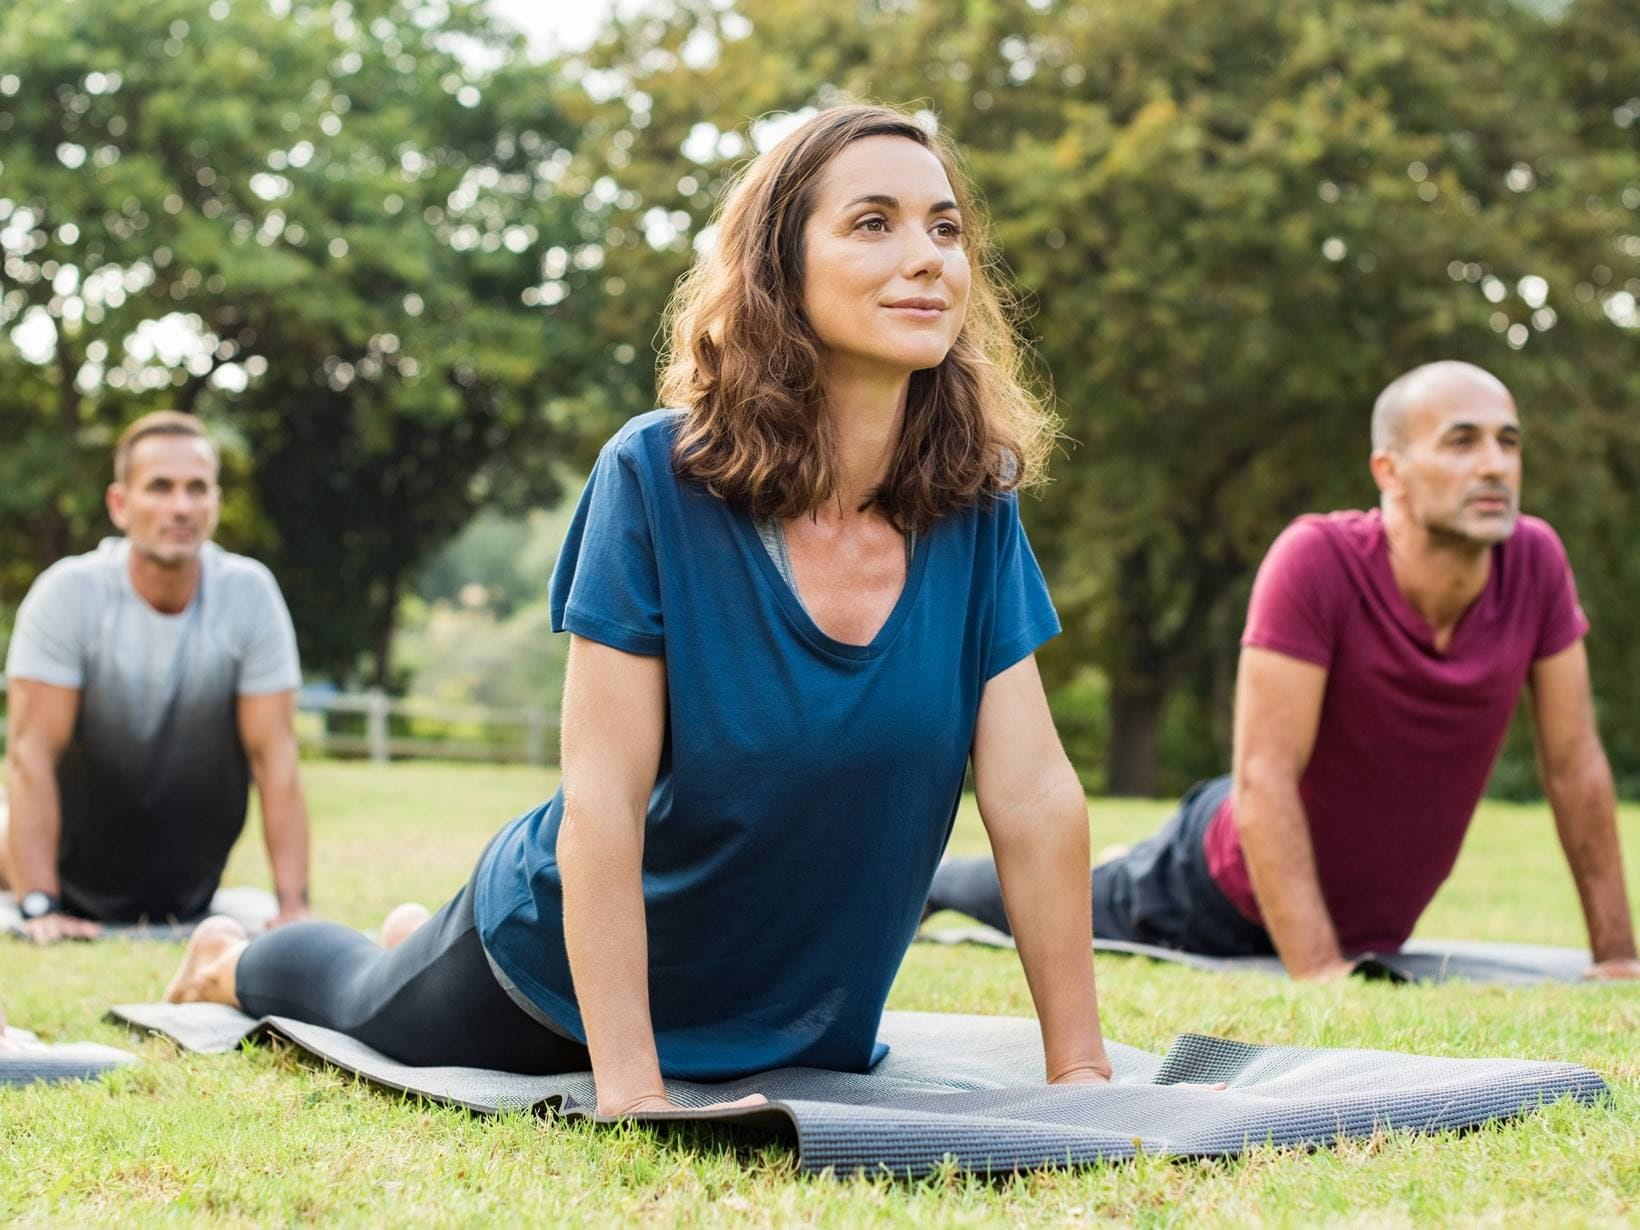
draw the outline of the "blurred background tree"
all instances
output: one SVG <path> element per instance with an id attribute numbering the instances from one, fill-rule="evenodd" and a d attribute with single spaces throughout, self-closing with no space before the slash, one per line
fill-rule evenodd
<path id="1" fill-rule="evenodd" d="M 292 607 L 308 667 L 345 677 L 366 654 L 368 678 L 386 683 L 397 606 L 420 565 L 483 507 L 519 513 L 560 496 L 559 448 L 576 386 L 598 378 L 583 336 L 542 282 L 546 254 L 579 241 L 578 200 L 557 190 L 576 132 L 557 106 L 549 70 L 526 62 L 520 40 L 490 25 L 478 5 L 441 3 L 231 4 L 224 0 L 118 0 L 108 3 L 20 0 L 0 11 L 0 227 L 4 280 L 0 288 L 0 420 L 7 431 L 0 516 L 10 591 L 55 557 L 84 548 L 102 531 L 101 494 L 114 430 L 140 410 L 166 404 L 203 415 L 249 465 L 223 537 L 274 566 Z"/>
<path id="2" fill-rule="evenodd" d="M 1377 391 L 1403 369 L 1442 356 L 1488 365 L 1514 387 L 1534 439 L 1527 501 L 1565 529 L 1594 618 L 1607 727 L 1635 726 L 1636 644 L 1621 629 L 1637 578 L 1609 535 L 1633 523 L 1632 454 L 1611 448 L 1633 436 L 1637 182 L 1633 143 L 1618 100 L 1637 80 L 1626 61 L 1600 68 L 1617 14 L 1599 0 L 1552 13 L 1505 2 L 1457 5 L 1269 0 L 1227 8 L 1193 0 L 816 4 L 799 0 L 742 0 L 729 11 L 703 0 L 617 25 L 587 59 L 580 77 L 605 95 L 610 137 L 587 147 L 587 176 L 604 175 L 639 199 L 613 215 L 605 265 L 625 286 L 624 320 L 652 320 L 731 171 L 805 109 L 845 97 L 874 97 L 924 108 L 958 139 L 995 216 L 1003 253 L 1027 294 L 1027 317 L 1066 418 L 1067 449 L 1041 502 L 1025 512 L 1067 629 L 1042 655 L 1059 716 L 1092 783 L 1117 793 L 1167 792 L 1226 765 L 1234 660 L 1250 574 L 1280 527 L 1305 509 L 1369 505 L 1377 498 L 1366 471 L 1368 410 Z M 635 382 L 628 410 L 644 404 L 646 389 Z"/>
<path id="3" fill-rule="evenodd" d="M 404 666 L 438 694 L 509 695 L 505 662 L 539 631 L 548 560 L 525 510 L 550 504 L 602 435 L 651 405 L 660 313 L 676 278 L 711 240 L 707 220 L 731 173 L 814 107 L 852 96 L 908 103 L 955 136 L 997 221 L 997 235 L 1067 427 L 1052 486 L 1025 513 L 1067 627 L 1042 656 L 1058 721 L 1090 786 L 1126 793 L 1169 792 L 1226 764 L 1237 638 L 1252 570 L 1285 521 L 1305 509 L 1368 505 L 1366 418 L 1378 388 L 1416 362 L 1459 356 L 1495 369 L 1515 389 L 1529 432 L 1527 504 L 1562 530 L 1583 586 L 1605 736 L 1629 790 L 1640 790 L 1640 645 L 1627 614 L 1640 596 L 1640 560 L 1626 542 L 1637 517 L 1640 251 L 1640 53 L 1629 0 L 1258 0 L 1235 6 L 1168 0 L 656 0 L 611 23 L 591 49 L 540 64 L 472 4 L 17 0 L 0 15 L 0 431 L 0 584 L 12 601 L 42 563 L 95 537 L 109 432 L 140 407 L 179 402 L 222 425 L 238 460 L 232 532 L 280 569 L 314 667 L 390 681 L 394 620 L 405 613 Z M 1535 790 L 1529 740 L 1517 731 L 1494 783 L 1508 793 Z M 550 691 L 555 666 L 524 672 Z"/>

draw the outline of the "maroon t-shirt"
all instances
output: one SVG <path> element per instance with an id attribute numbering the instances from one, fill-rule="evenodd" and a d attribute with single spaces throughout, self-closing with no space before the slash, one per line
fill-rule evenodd
<path id="1" fill-rule="evenodd" d="M 1444 653 L 1435 649 L 1432 630 L 1400 593 L 1391 569 L 1381 517 L 1376 510 L 1300 516 L 1274 542 L 1255 580 L 1242 642 L 1321 666 L 1329 671 L 1314 748 L 1300 783 L 1323 896 L 1345 952 L 1393 951 L 1402 945 L 1454 863 L 1532 663 L 1565 649 L 1588 631 L 1563 546 L 1548 523 L 1523 515 L 1510 539 L 1494 547 L 1487 586 L 1460 620 Z M 1230 901 L 1250 920 L 1261 921 L 1228 798 L 1209 824 L 1204 840 L 1209 872 Z"/>

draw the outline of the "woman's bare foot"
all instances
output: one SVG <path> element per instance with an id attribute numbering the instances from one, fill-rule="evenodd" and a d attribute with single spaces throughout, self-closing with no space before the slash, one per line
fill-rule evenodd
<path id="1" fill-rule="evenodd" d="M 380 930 L 380 944 L 385 949 L 391 949 L 399 945 L 431 917 L 427 908 L 419 903 L 407 902 L 396 906 L 386 917 Z"/>
<path id="2" fill-rule="evenodd" d="M 238 959 L 249 942 L 244 928 L 233 918 L 217 914 L 200 923 L 190 940 L 181 965 L 167 987 L 164 997 L 168 1003 L 213 1002 L 236 1006 L 234 980 Z"/>

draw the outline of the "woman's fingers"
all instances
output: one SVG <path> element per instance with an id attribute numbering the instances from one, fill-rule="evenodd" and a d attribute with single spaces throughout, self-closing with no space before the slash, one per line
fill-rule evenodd
<path id="1" fill-rule="evenodd" d="M 680 1106 L 663 1095 L 652 1095 L 641 1098 L 621 1108 L 600 1112 L 609 1117 L 623 1117 L 637 1115 L 679 1113 L 689 1113 L 707 1110 L 720 1110 L 746 1108 L 766 1105 L 768 1100 L 763 1094 L 754 1093 L 734 1100 L 712 1103 L 697 1107 Z"/>
<path id="2" fill-rule="evenodd" d="M 729 1109 L 767 1105 L 768 1100 L 764 1095 L 755 1093 L 735 1100 L 712 1104 L 705 1109 Z"/>

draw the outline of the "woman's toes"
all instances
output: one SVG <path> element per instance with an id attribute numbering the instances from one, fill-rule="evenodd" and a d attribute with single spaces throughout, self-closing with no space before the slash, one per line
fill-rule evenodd
<path id="1" fill-rule="evenodd" d="M 235 920 L 226 916 L 218 915 L 207 919 L 198 925 L 190 939 L 179 969 L 167 987 L 164 998 L 168 1002 L 189 1002 L 201 998 L 204 975 L 215 961 L 234 944 L 247 942 L 248 937 L 243 927 Z"/>

